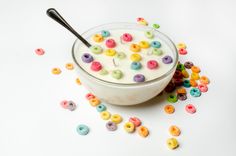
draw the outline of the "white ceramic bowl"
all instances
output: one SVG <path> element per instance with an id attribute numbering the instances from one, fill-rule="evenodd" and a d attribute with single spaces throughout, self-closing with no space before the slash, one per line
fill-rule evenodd
<path id="1" fill-rule="evenodd" d="M 81 35 L 85 38 L 89 38 L 96 33 L 101 32 L 101 30 L 122 29 L 140 29 L 144 31 L 152 30 L 159 38 L 169 46 L 173 53 L 173 61 L 172 68 L 163 75 L 155 79 L 145 82 L 141 83 L 127 84 L 121 84 L 110 82 L 105 81 L 97 78 L 90 74 L 81 67 L 77 60 L 81 59 L 77 53 L 79 53 L 79 48 L 82 43 L 78 38 L 74 43 L 72 49 L 72 55 L 74 60 L 78 67 L 78 71 L 80 79 L 82 83 L 88 90 L 99 98 L 103 101 L 107 103 L 119 105 L 133 105 L 141 103 L 146 101 L 154 97 L 160 93 L 167 85 L 170 81 L 175 71 L 178 61 L 178 53 L 176 48 L 174 44 L 167 36 L 160 32 L 150 27 L 144 26 L 139 25 L 134 23 L 109 23 L 111 24 L 106 24 L 95 27 L 88 30 Z"/>

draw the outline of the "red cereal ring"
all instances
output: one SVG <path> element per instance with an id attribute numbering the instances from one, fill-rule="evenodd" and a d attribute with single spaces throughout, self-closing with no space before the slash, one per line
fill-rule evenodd
<path id="1" fill-rule="evenodd" d="M 67 109 L 68 107 L 68 101 L 66 100 L 64 100 L 60 102 L 60 104 L 63 108 Z"/>
<path id="2" fill-rule="evenodd" d="M 179 51 L 179 54 L 184 55 L 188 54 L 187 53 L 187 50 L 183 48 L 181 48 L 177 51 Z"/>
<path id="3" fill-rule="evenodd" d="M 41 48 L 37 48 L 35 51 L 36 54 L 39 55 L 44 55 L 45 51 Z"/>
<path id="4" fill-rule="evenodd" d="M 87 100 L 89 100 L 95 98 L 95 97 L 96 96 L 91 93 L 87 93 L 89 94 L 85 94 L 87 95 L 85 96 Z"/>
<path id="5" fill-rule="evenodd" d="M 98 71 L 102 69 L 102 66 L 100 62 L 94 61 L 93 61 L 90 68 L 92 69 L 90 70 L 97 71 Z"/>
<path id="6" fill-rule="evenodd" d="M 135 126 L 136 127 L 140 126 L 141 124 L 141 120 L 139 118 L 135 117 L 130 117 L 129 120 L 129 122 L 132 122 Z"/>
<path id="7" fill-rule="evenodd" d="M 152 70 L 152 69 L 156 69 L 158 66 L 158 62 L 154 60 L 149 60 L 147 63 L 147 67 Z"/>
<path id="8" fill-rule="evenodd" d="M 198 87 L 198 89 L 202 92 L 207 92 L 208 90 L 208 89 L 207 85 L 203 84 L 199 84 Z"/>
<path id="9" fill-rule="evenodd" d="M 138 23 L 139 21 L 143 21 L 145 19 L 141 17 L 138 17 L 137 19 Z"/>
<path id="10" fill-rule="evenodd" d="M 196 109 L 194 105 L 190 104 L 189 104 L 185 106 L 185 109 L 188 113 L 193 114 L 196 112 Z"/>

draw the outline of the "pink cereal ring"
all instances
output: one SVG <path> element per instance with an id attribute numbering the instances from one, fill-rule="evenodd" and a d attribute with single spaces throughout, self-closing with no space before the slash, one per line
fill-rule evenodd
<path id="1" fill-rule="evenodd" d="M 188 54 L 187 53 L 187 50 L 183 48 L 181 48 L 177 51 L 179 51 L 179 54 L 184 55 Z"/>
<path id="2" fill-rule="evenodd" d="M 196 109 L 194 105 L 190 104 L 189 104 L 185 106 L 185 109 L 188 113 L 193 114 L 196 112 Z"/>
<path id="3" fill-rule="evenodd" d="M 124 33 L 121 38 L 123 39 L 121 40 L 128 42 L 132 41 L 133 38 L 131 34 L 127 33 Z"/>
<path id="4" fill-rule="evenodd" d="M 136 127 L 140 126 L 141 124 L 141 120 L 139 118 L 135 117 L 130 117 L 129 120 L 129 122 L 132 122 L 135 126 Z"/>
<path id="5" fill-rule="evenodd" d="M 45 51 L 41 48 L 39 48 L 35 50 L 35 53 L 38 55 L 44 55 Z"/>
<path id="6" fill-rule="evenodd" d="M 85 94 L 87 95 L 85 96 L 87 100 L 89 100 L 95 98 L 95 97 L 96 96 L 91 93 L 87 93 L 89 94 Z"/>
<path id="7" fill-rule="evenodd" d="M 208 90 L 208 89 L 207 85 L 203 84 L 199 84 L 198 87 L 198 89 L 202 92 L 207 92 Z"/>
<path id="8" fill-rule="evenodd" d="M 149 60 L 147 63 L 147 67 L 150 69 L 155 69 L 159 66 L 158 65 L 157 61 L 153 60 Z"/>
<path id="9" fill-rule="evenodd" d="M 102 69 L 102 66 L 100 62 L 95 61 L 93 62 L 92 62 L 91 66 L 91 70 L 96 71 L 98 71 Z"/>
<path id="10" fill-rule="evenodd" d="M 116 45 L 116 43 L 114 39 L 107 39 L 105 43 L 108 48 L 114 48 Z"/>
<path id="11" fill-rule="evenodd" d="M 69 108 L 68 107 L 68 101 L 66 100 L 64 100 L 60 102 L 60 105 L 65 109 Z"/>

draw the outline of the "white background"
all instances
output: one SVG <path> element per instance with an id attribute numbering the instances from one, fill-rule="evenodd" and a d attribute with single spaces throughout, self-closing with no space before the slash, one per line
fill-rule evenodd
<path id="1" fill-rule="evenodd" d="M 72 156 L 85 155 L 105 155 L 122 156 L 133 155 L 137 156 L 146 155 L 150 156 L 163 155 L 189 155 L 193 156 L 202 155 L 219 155 L 236 156 L 236 130 L 235 99 L 236 75 L 235 68 L 236 48 L 235 44 L 236 30 L 236 2 L 232 0 L 178 0 L 174 1 L 162 0 L 78 0 L 70 1 L 42 0 L 38 1 L 28 0 L 0 0 L 0 156 L 23 155 L 27 156 L 58 155 L 68 155 Z M 136 17 L 143 17 L 151 23 L 157 23 L 161 25 L 160 30 L 172 38 L 175 43 L 182 41 L 186 43 L 188 47 L 189 55 L 180 58 L 184 61 L 191 60 L 202 69 L 202 74 L 207 75 L 211 80 L 209 91 L 198 98 L 190 98 L 186 101 L 175 103 L 176 111 L 173 115 L 168 115 L 163 112 L 163 106 L 167 103 L 163 97 L 157 98 L 142 105 L 133 107 L 123 107 L 107 105 L 110 112 L 121 114 L 126 121 L 131 116 L 139 116 L 143 121 L 144 125 L 150 128 L 150 136 L 144 140 L 136 134 L 127 134 L 119 124 L 119 129 L 114 133 L 108 132 L 104 126 L 106 122 L 102 121 L 95 109 L 90 106 L 84 97 L 87 92 L 83 86 L 78 86 L 75 82 L 77 75 L 76 71 L 69 71 L 64 68 L 65 63 L 72 62 L 71 49 L 75 37 L 51 19 L 46 16 L 46 10 L 50 7 L 55 7 L 77 31 L 82 32 L 91 27 L 105 23 L 116 22 L 135 22 Z M 167 148 L 165 142 L 169 136 L 168 127 L 173 124 L 178 125 L 183 132 L 178 138 L 181 146 L 173 152 Z M 72 113 L 59 107 L 59 102 L 64 99 L 72 99 L 78 104 L 78 109 Z M 86 136 L 79 136 L 75 130 L 77 125 L 82 123 L 87 124 L 92 131 Z M 193 115 L 187 114 L 184 110 L 184 106 L 189 103 L 193 103 L 197 108 L 197 113 Z M 58 76 L 50 74 L 51 68 L 59 66 L 62 70 L 62 74 Z M 41 47 L 45 49 L 46 53 L 43 57 L 35 55 L 34 50 Z"/>

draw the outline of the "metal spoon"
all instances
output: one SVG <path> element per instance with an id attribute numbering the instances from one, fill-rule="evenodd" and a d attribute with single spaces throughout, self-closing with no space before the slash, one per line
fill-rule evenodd
<path id="1" fill-rule="evenodd" d="M 51 8 L 49 8 L 46 13 L 47 13 L 47 15 L 63 26 L 76 36 L 77 38 L 89 48 L 91 47 L 91 44 L 86 40 L 78 33 L 69 25 L 66 21 L 56 10 L 57 9 Z"/>

